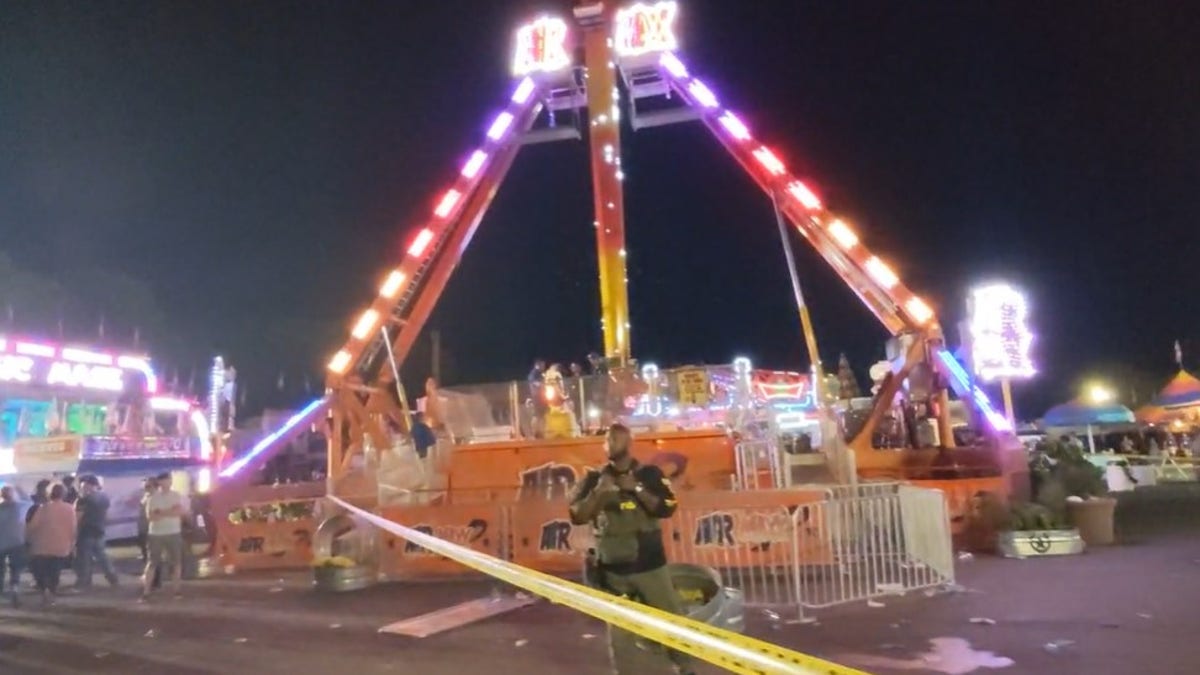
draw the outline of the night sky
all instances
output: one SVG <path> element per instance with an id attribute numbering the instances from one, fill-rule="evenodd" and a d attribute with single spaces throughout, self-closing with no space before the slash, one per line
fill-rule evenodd
<path id="1" fill-rule="evenodd" d="M 570 2 L 397 2 L 5 2 L 0 15 L 0 248 L 25 267 L 58 279 L 83 266 L 121 270 L 150 286 L 181 346 L 164 356 L 178 368 L 200 367 L 218 350 L 238 365 L 255 407 L 296 396 L 306 371 L 312 385 L 387 268 L 509 92 L 510 31 L 539 9 L 568 13 Z M 1189 366 L 1200 366 L 1200 5 L 1186 2 L 838 2 L 687 0 L 681 3 L 682 56 L 813 186 L 914 289 L 933 301 L 952 335 L 971 283 L 1002 277 L 1022 285 L 1032 296 L 1041 377 L 1016 391 L 1024 414 L 1037 414 L 1096 373 L 1142 398 L 1171 374 L 1173 341 L 1181 338 Z M 804 368 L 806 360 L 769 202 L 696 123 L 625 134 L 628 241 L 635 355 L 663 366 L 748 355 L 765 367 Z M 569 363 L 600 347 L 590 189 L 585 145 L 576 141 L 524 149 L 433 318 L 447 352 L 446 379 L 455 382 L 522 377 L 535 355 Z M 799 265 L 826 362 L 845 351 L 861 373 L 882 354 L 885 332 L 824 264 L 798 241 Z M 428 371 L 428 347 L 421 345 L 405 368 L 412 379 Z M 288 375 L 285 393 L 273 391 L 280 371 Z"/>

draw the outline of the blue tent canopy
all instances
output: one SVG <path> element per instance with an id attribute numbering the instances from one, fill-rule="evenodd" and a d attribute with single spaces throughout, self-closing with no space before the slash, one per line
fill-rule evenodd
<path id="1" fill-rule="evenodd" d="M 1131 424 L 1136 421 L 1133 412 L 1124 406 L 1117 404 L 1091 404 L 1081 401 L 1074 401 L 1056 406 L 1047 411 L 1043 419 L 1044 427 L 1082 427 L 1090 425 Z"/>

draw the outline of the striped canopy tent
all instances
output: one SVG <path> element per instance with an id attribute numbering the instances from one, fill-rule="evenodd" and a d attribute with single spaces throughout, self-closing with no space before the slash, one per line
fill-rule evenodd
<path id="1" fill-rule="evenodd" d="M 1181 369 L 1172 380 L 1168 383 L 1154 400 L 1153 405 L 1171 410 L 1194 407 L 1200 407 L 1200 380 L 1186 371 Z"/>
<path id="2" fill-rule="evenodd" d="M 1167 424 L 1178 420 L 1183 421 L 1200 419 L 1200 379 L 1181 369 L 1160 392 L 1151 403 L 1137 410 L 1137 419 L 1142 422 L 1153 424 Z"/>

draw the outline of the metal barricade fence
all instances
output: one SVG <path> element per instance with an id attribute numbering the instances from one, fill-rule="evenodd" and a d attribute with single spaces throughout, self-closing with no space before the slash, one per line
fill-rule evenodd
<path id="1" fill-rule="evenodd" d="M 669 561 L 705 566 L 719 571 L 723 584 L 742 592 L 746 605 L 801 612 L 954 582 L 954 561 L 946 497 L 940 490 L 889 483 L 856 486 L 814 486 L 810 489 L 732 493 L 722 496 L 691 493 L 673 517 L 661 523 Z M 566 504 L 560 495 L 509 502 L 505 500 L 434 506 L 406 505 L 383 510 L 386 518 L 499 558 L 554 574 L 576 575 L 587 547 L 594 546 L 589 527 L 570 524 Z M 392 578 L 453 575 L 469 572 L 418 548 L 386 540 L 380 550 L 394 557 L 382 570 Z"/>
<path id="2" fill-rule="evenodd" d="M 797 512 L 793 556 L 793 583 L 800 608 L 822 608 L 954 582 L 953 557 L 949 518 L 944 496 L 940 491 L 900 485 L 887 492 L 881 487 L 866 496 L 834 498 L 810 507 L 803 523 Z M 823 551 L 828 557 L 811 555 L 813 551 Z"/>

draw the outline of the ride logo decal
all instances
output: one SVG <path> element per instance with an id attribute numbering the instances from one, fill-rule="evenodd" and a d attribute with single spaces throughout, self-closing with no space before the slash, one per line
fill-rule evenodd
<path id="1" fill-rule="evenodd" d="M 412 526 L 415 531 L 453 543 L 470 547 L 475 547 L 480 544 L 486 547 L 489 543 L 486 537 L 489 525 L 487 520 L 480 518 L 475 518 L 465 525 L 440 525 L 420 524 Z M 414 543 L 405 540 L 402 551 L 406 555 L 416 555 L 435 556 L 438 555 Z"/>
<path id="2" fill-rule="evenodd" d="M 293 528 L 289 530 L 281 527 L 271 527 L 262 534 L 245 536 L 240 538 L 237 545 L 237 553 L 241 555 L 264 556 L 280 558 L 292 553 L 303 558 L 311 555 L 312 545 L 312 530 L 304 528 Z"/>
<path id="3" fill-rule="evenodd" d="M 700 548 L 734 548 L 746 546 L 753 551 L 767 551 L 771 544 L 790 543 L 793 529 L 792 517 L 786 509 L 774 509 L 770 511 L 754 511 L 746 510 L 710 512 L 696 519 L 692 539 L 693 546 Z"/>
<path id="4" fill-rule="evenodd" d="M 573 525 L 568 519 L 555 519 L 542 524 L 540 528 L 540 535 L 538 543 L 538 553 L 545 555 L 583 555 L 590 548 L 594 547 L 595 543 L 594 536 L 589 526 L 581 526 Z"/>
<path id="5" fill-rule="evenodd" d="M 575 467 L 571 465 L 551 462 L 539 466 L 524 470 L 519 475 L 520 491 L 523 496 L 527 490 L 533 491 L 544 490 L 560 491 L 564 494 L 574 487 L 578 479 L 578 473 Z"/>

